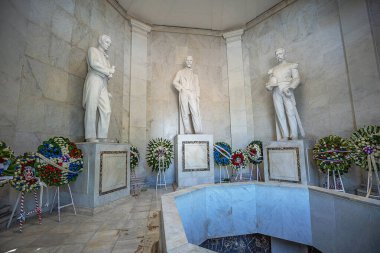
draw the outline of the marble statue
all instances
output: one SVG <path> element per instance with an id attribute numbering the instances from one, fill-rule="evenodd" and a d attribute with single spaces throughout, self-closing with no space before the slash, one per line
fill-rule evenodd
<path id="1" fill-rule="evenodd" d="M 200 94 L 200 89 L 199 84 L 198 75 L 193 73 L 192 64 L 193 60 L 192 56 L 187 56 L 185 60 L 185 68 L 178 71 L 174 79 L 173 84 L 175 88 L 179 91 L 179 98 L 180 112 L 184 126 L 184 130 L 185 134 L 191 134 L 192 132 L 190 118 L 190 113 L 195 134 L 199 134 L 202 133 L 202 128 L 200 112 L 199 108 Z"/>
<path id="2" fill-rule="evenodd" d="M 266 86 L 266 90 L 272 91 L 274 106 L 276 114 L 276 126 L 277 140 L 294 140 L 298 138 L 298 128 L 300 129 L 301 137 L 305 135 L 298 113 L 296 106 L 296 103 L 293 91 L 300 83 L 300 78 L 298 70 L 298 63 L 290 63 L 285 60 L 285 49 L 280 48 L 275 51 L 275 55 L 279 63 L 278 65 L 268 71 L 269 76 L 269 80 Z"/>
<path id="3" fill-rule="evenodd" d="M 107 88 L 108 81 L 112 76 L 115 71 L 115 66 L 111 66 L 109 61 L 107 52 L 111 44 L 111 38 L 106 35 L 100 35 L 98 42 L 98 47 L 90 47 L 88 51 L 87 61 L 88 65 L 88 71 L 84 85 L 83 100 L 83 106 L 85 110 L 84 127 L 85 125 L 85 138 L 87 142 L 95 142 L 107 140 L 111 111 L 110 98 L 112 97 Z M 97 133 L 96 130 L 96 121 L 97 111 L 99 111 L 99 118 L 97 126 Z"/>

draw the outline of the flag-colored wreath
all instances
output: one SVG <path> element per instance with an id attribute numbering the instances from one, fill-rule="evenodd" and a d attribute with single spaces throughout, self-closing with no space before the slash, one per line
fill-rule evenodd
<path id="1" fill-rule="evenodd" d="M 334 135 L 330 135 L 319 140 L 315 145 L 313 149 L 313 157 L 316 161 L 318 168 L 324 173 L 335 171 L 339 171 L 340 174 L 346 173 L 350 167 L 352 162 L 352 156 L 353 148 L 352 143 L 341 137 Z"/>
<path id="2" fill-rule="evenodd" d="M 213 149 L 214 155 L 214 160 L 217 165 L 222 166 L 227 166 L 231 164 L 231 160 L 230 159 L 232 150 L 230 145 L 228 143 L 222 142 L 216 142 L 214 145 L 214 151 Z"/>
<path id="3" fill-rule="evenodd" d="M 83 158 L 81 150 L 77 148 L 75 144 L 68 139 L 63 137 L 53 137 L 48 140 L 43 142 L 38 148 L 38 152 L 37 154 L 40 158 L 36 168 L 41 179 L 44 182 L 49 186 L 57 186 L 69 183 L 70 182 L 75 181 L 77 177 L 82 170 L 83 166 Z"/>
<path id="4" fill-rule="evenodd" d="M 173 144 L 169 140 L 161 138 L 157 138 L 149 141 L 147 148 L 147 152 L 146 159 L 148 164 L 152 169 L 152 171 L 159 171 L 159 165 L 164 170 L 168 169 L 174 156 L 173 149 Z M 161 165 L 158 164 L 161 162 Z"/>

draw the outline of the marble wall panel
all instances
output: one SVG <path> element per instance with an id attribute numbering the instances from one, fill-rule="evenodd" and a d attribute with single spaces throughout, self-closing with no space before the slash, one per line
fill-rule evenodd
<path id="1" fill-rule="evenodd" d="M 172 139 L 179 133 L 178 92 L 172 85 L 173 80 L 177 71 L 184 67 L 184 60 L 187 55 L 192 55 L 194 59 L 193 64 L 194 72 L 198 74 L 199 78 L 201 93 L 200 109 L 202 117 L 203 130 L 207 134 L 214 134 L 214 141 L 221 140 L 230 141 L 229 103 L 228 82 L 223 82 L 222 76 L 227 76 L 225 43 L 221 37 L 198 35 L 182 33 L 175 33 L 152 31 L 149 38 L 150 64 L 151 68 L 150 77 L 151 82 L 148 88 L 147 104 L 148 140 L 153 138 L 162 137 Z M 167 178 L 174 179 L 174 171 L 167 170 Z M 154 173 L 148 181 L 155 182 Z"/>
<path id="2" fill-rule="evenodd" d="M 113 42 L 110 51 L 110 62 L 116 65 L 117 70 L 109 86 L 110 90 L 114 95 L 112 102 L 112 112 L 109 138 L 121 139 L 122 133 L 129 124 L 129 107 L 124 111 L 129 98 L 124 98 L 124 94 L 129 97 L 130 57 L 130 28 L 128 23 L 110 4 L 103 0 L 97 1 L 82 0 L 54 1 L 26 0 L 28 1 L 0 1 L 1 40 L 0 55 L 5 60 L 0 65 L 1 77 L 0 114 L 2 121 L 0 125 L 0 138 L 7 140 L 7 143 L 15 149 L 16 154 L 27 151 L 34 151 L 43 139 L 53 135 L 64 136 L 80 141 L 84 136 L 83 125 L 84 110 L 81 105 L 84 80 L 87 72 L 86 54 L 89 46 L 96 46 L 99 34 L 110 32 Z"/>
<path id="3" fill-rule="evenodd" d="M 268 127 L 268 118 L 274 126 L 274 111 L 271 94 L 263 87 L 267 81 L 267 71 L 276 64 L 274 54 L 275 48 L 284 47 L 287 51 L 288 62 L 298 62 L 301 79 L 301 85 L 296 89 L 295 94 L 300 117 L 308 137 L 319 138 L 334 132 L 346 136 L 353 130 L 354 125 L 349 86 L 345 62 L 345 58 L 340 31 L 339 14 L 339 9 L 336 1 L 307 1 L 301 0 L 294 3 L 248 30 L 243 36 L 243 47 L 249 58 L 244 60 L 245 65 L 249 64 L 249 69 L 245 66 L 251 79 L 245 78 L 246 82 L 250 81 L 252 86 L 253 114 L 253 123 L 255 127 L 255 138 L 268 139 L 275 137 L 275 127 Z"/>

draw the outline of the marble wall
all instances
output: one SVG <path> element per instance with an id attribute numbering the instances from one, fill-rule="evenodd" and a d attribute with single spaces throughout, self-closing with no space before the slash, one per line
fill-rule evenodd
<path id="1" fill-rule="evenodd" d="M 243 37 L 245 56 L 245 63 L 249 64 L 250 80 L 252 87 L 253 113 L 253 119 L 256 139 L 275 139 L 274 109 L 271 94 L 264 88 L 268 78 L 267 71 L 272 67 L 277 64 L 274 55 L 275 48 L 284 47 L 287 51 L 288 62 L 298 62 L 301 79 L 301 84 L 295 91 L 297 106 L 307 137 L 315 139 L 331 134 L 349 135 L 355 126 L 346 66 L 344 49 L 341 38 L 338 3 L 333 0 L 313 1 L 299 0 L 248 30 Z"/>
<path id="2" fill-rule="evenodd" d="M 87 0 L 48 1 L 44 0 L 12 1 L 7 1 L 0 2 L 0 36 L 2 40 L 0 50 L 1 61 L 0 65 L 1 75 L 0 83 L 1 87 L 0 100 L 0 138 L 8 144 L 18 153 L 35 150 L 42 141 L 52 136 L 64 136 L 76 141 L 83 140 L 84 133 L 83 124 L 84 111 L 81 105 L 83 86 L 87 71 L 86 55 L 89 47 L 97 45 L 98 36 L 103 33 L 109 34 L 113 42 L 109 53 L 111 63 L 116 65 L 116 71 L 112 79 L 109 83 L 109 89 L 113 96 L 112 101 L 112 111 L 109 137 L 124 140 L 128 139 L 129 100 L 123 99 L 129 95 L 130 29 L 129 23 L 106 1 L 102 0 L 91 1 Z"/>
<path id="3" fill-rule="evenodd" d="M 194 59 L 193 64 L 194 72 L 198 74 L 199 78 L 201 93 L 200 98 L 200 108 L 204 134 L 214 134 L 214 141 L 225 141 L 231 144 L 228 83 L 225 41 L 222 37 L 191 34 L 183 30 L 183 33 L 152 31 L 150 34 L 149 45 L 150 43 L 149 52 L 151 65 L 149 70 L 151 78 L 148 83 L 147 108 L 147 139 L 162 137 L 172 140 L 179 132 L 178 92 L 172 85 L 176 72 L 184 67 L 184 60 L 187 55 L 192 55 Z M 167 181 L 172 182 L 174 178 L 174 167 L 172 165 L 167 172 Z M 155 182 L 155 176 L 151 175 L 149 179 L 151 182 Z M 150 172 L 150 168 L 146 169 Z"/>

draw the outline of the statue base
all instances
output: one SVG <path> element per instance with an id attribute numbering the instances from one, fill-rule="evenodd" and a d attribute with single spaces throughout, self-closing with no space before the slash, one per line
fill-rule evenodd
<path id="1" fill-rule="evenodd" d="M 105 143 L 95 142 L 90 143 L 87 142 L 83 143 L 77 143 L 78 148 L 82 150 L 84 158 L 83 172 L 79 175 L 77 180 L 71 184 L 71 187 L 75 204 L 79 209 L 86 213 L 93 213 L 95 209 L 130 195 L 130 170 L 129 166 L 130 154 L 130 144 Z"/>
<path id="2" fill-rule="evenodd" d="M 265 181 L 276 181 L 319 186 L 319 174 L 314 163 L 312 156 L 312 150 L 315 142 L 311 140 L 290 140 L 288 141 L 273 141 L 266 144 L 263 151 L 264 165 L 264 169 Z"/>
<path id="3" fill-rule="evenodd" d="M 213 136 L 204 134 L 180 134 L 175 137 L 175 158 L 176 176 L 177 186 L 180 188 L 209 183 L 214 183 L 214 169 L 213 146 Z"/>

